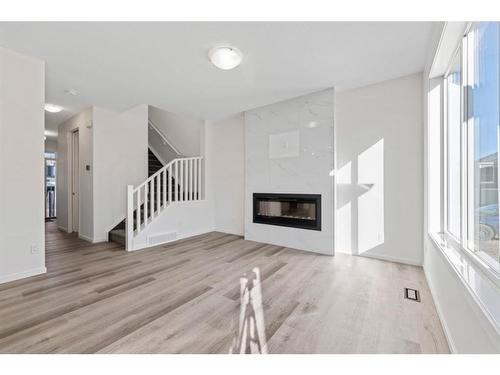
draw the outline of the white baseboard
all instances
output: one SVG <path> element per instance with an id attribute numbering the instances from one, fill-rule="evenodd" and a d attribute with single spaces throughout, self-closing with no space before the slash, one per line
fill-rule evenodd
<path id="1" fill-rule="evenodd" d="M 421 268 L 423 263 L 412 260 L 410 260 L 402 258 L 387 256 L 376 255 L 370 254 L 354 254 L 352 255 L 363 257 L 371 258 L 379 260 L 387 261 L 404 264 L 415 266 L 420 266 Z"/>
<path id="2" fill-rule="evenodd" d="M 94 239 L 89 242 L 95 243 L 93 244 L 100 243 L 109 242 L 108 238 L 94 238 Z"/>
<path id="3" fill-rule="evenodd" d="M 203 230 L 177 236 L 174 240 L 157 243 L 153 245 L 142 247 L 141 248 L 128 250 L 129 251 L 136 251 L 143 250 L 149 248 L 163 245 L 169 243 L 192 237 L 213 232 L 213 228 L 208 230 Z"/>
<path id="4" fill-rule="evenodd" d="M 438 299 L 436 299 L 433 290 L 433 286 L 428 277 L 425 266 L 423 267 L 424 273 L 425 278 L 429 288 L 439 319 L 443 328 L 444 333 L 451 353 L 453 354 L 457 354 L 456 348 L 445 319 Z"/>
<path id="5" fill-rule="evenodd" d="M 87 236 L 80 234 L 79 233 L 79 238 L 91 243 L 94 244 L 108 242 L 110 242 L 106 239 L 93 239 Z"/>
<path id="6" fill-rule="evenodd" d="M 173 242 L 187 238 L 196 236 L 213 232 L 213 230 L 203 230 L 199 231 L 191 233 L 178 236 L 174 241 L 167 241 L 169 242 Z"/>
<path id="7" fill-rule="evenodd" d="M 215 229 L 212 231 L 217 232 L 227 234 L 233 235 L 240 236 L 244 237 L 245 234 L 244 231 L 242 232 L 233 231 L 229 230 Z"/>
<path id="8" fill-rule="evenodd" d="M 64 227 L 60 226 L 57 227 L 57 228 L 62 231 L 67 232 L 65 233 L 69 233 L 68 229 Z"/>
<path id="9" fill-rule="evenodd" d="M 306 246 L 300 247 L 296 246 L 292 246 L 285 243 L 267 238 L 268 239 L 263 239 L 258 236 L 252 235 L 245 233 L 244 238 L 246 240 L 277 246 L 284 247 L 289 249 L 302 251 L 310 253 L 319 254 L 329 256 L 335 256 L 335 248 L 325 250 L 319 249 L 315 249 L 311 246 Z"/>
<path id="10" fill-rule="evenodd" d="M 46 273 L 47 271 L 46 267 L 38 267 L 40 268 L 36 268 L 29 270 L 8 275 L 0 277 L 0 284 L 17 280 L 37 275 Z"/>
<path id="11" fill-rule="evenodd" d="M 78 234 L 78 236 L 79 238 L 89 242 L 94 243 L 94 240 L 91 238 L 87 236 L 82 234 Z"/>

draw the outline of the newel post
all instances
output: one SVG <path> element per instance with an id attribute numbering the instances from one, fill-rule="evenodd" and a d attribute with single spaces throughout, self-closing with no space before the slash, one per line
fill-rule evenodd
<path id="1" fill-rule="evenodd" d="M 133 245 L 133 234 L 134 222 L 133 215 L 134 209 L 133 205 L 134 201 L 133 197 L 134 189 L 133 185 L 127 185 L 127 204 L 126 208 L 127 212 L 126 221 L 126 250 L 131 252 Z"/>

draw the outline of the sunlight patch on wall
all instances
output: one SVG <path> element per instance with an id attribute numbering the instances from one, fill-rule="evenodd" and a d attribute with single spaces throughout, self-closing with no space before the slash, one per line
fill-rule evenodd
<path id="1" fill-rule="evenodd" d="M 337 209 L 337 213 L 336 244 L 336 248 L 343 252 L 347 252 L 352 253 L 354 249 L 352 247 L 351 232 L 351 202 L 349 202 Z"/>
<path id="2" fill-rule="evenodd" d="M 336 180 L 337 184 L 351 184 L 352 180 L 351 179 L 351 163 L 350 161 L 347 163 L 336 172 Z"/>
<path id="3" fill-rule="evenodd" d="M 358 183 L 359 187 L 367 191 L 358 197 L 358 253 L 361 254 L 379 245 L 384 243 L 384 140 L 382 139 L 358 155 Z"/>

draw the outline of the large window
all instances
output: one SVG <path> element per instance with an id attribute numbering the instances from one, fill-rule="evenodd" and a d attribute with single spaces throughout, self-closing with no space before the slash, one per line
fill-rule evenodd
<path id="1" fill-rule="evenodd" d="M 467 198 L 469 207 L 468 218 L 468 247 L 479 254 L 486 260 L 499 262 L 499 214 L 498 205 L 499 201 L 498 178 L 499 127 L 500 102 L 499 93 L 500 88 L 499 73 L 500 68 L 499 53 L 499 23 L 493 22 L 483 22 L 475 25 L 467 36 L 467 75 L 468 97 L 467 101 L 468 135 L 468 191 Z"/>
<path id="2" fill-rule="evenodd" d="M 461 48 L 450 65 L 449 72 L 445 78 L 446 98 L 446 194 L 445 230 L 459 242 L 462 247 L 478 256 L 493 269 L 500 273 L 498 161 L 500 145 L 499 139 L 500 111 L 500 57 L 500 22 L 482 22 L 473 25 L 465 36 Z"/>

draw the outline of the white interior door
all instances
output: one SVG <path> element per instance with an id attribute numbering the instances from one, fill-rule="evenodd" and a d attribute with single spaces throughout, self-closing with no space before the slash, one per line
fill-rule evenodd
<path id="1" fill-rule="evenodd" d="M 72 132 L 72 171 L 71 175 L 72 197 L 72 232 L 79 232 L 79 131 Z"/>

